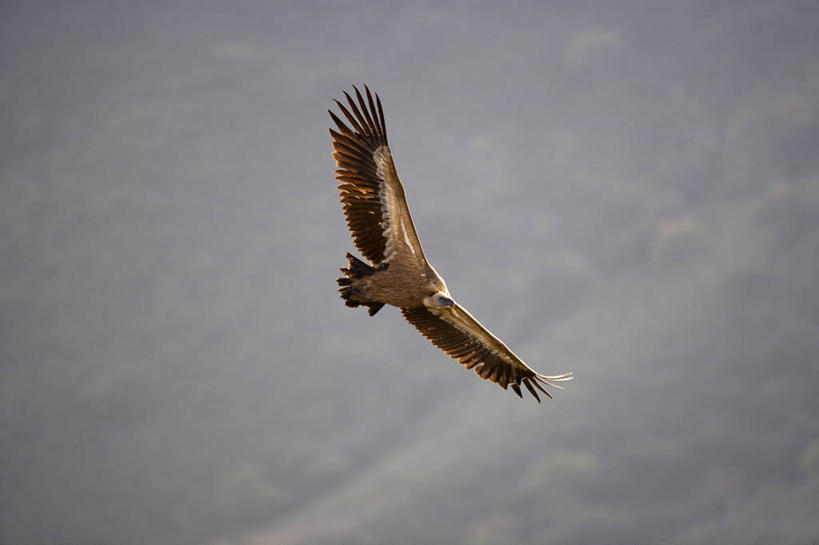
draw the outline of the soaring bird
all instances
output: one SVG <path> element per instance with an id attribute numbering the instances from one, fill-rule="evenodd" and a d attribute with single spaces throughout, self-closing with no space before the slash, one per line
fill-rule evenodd
<path id="1" fill-rule="evenodd" d="M 355 100 L 345 91 L 346 105 L 338 100 L 334 100 L 347 123 L 330 110 L 329 114 L 337 129 L 330 129 L 337 168 L 335 174 L 346 220 L 355 245 L 369 264 L 347 253 L 348 267 L 340 269 L 344 275 L 337 280 L 341 296 L 349 307 L 365 306 L 372 317 L 386 304 L 399 307 L 403 315 L 419 332 L 436 346 L 484 379 L 497 383 L 505 390 L 508 385 L 522 398 L 521 384 L 540 402 L 538 390 L 551 398 L 544 385 L 563 389 L 558 383 L 573 379 L 572 372 L 551 376 L 535 372 L 452 298 L 443 279 L 426 259 L 409 211 L 404 189 L 398 177 L 388 143 L 384 115 L 380 98 L 364 85 L 366 99 L 354 85 Z"/>

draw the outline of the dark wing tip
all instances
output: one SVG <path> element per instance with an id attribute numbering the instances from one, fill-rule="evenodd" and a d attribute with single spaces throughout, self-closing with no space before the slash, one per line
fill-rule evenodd
<path id="1" fill-rule="evenodd" d="M 353 92 L 341 91 L 346 99 L 346 105 L 336 99 L 332 99 L 352 126 L 352 130 L 342 128 L 334 115 L 333 120 L 343 132 L 349 131 L 350 135 L 369 142 L 370 146 L 374 149 L 380 145 L 388 145 L 385 122 L 382 105 L 377 93 L 372 92 L 366 84 L 363 84 L 364 94 L 360 91 L 358 86 L 352 84 Z"/>
<path id="2" fill-rule="evenodd" d="M 539 403 L 541 402 L 540 398 L 528 377 L 522 380 L 522 382 L 526 387 L 531 394 L 538 402 Z"/>

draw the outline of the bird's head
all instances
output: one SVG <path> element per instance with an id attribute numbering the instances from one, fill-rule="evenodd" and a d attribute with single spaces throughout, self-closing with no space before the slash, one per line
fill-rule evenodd
<path id="1" fill-rule="evenodd" d="M 453 299 L 449 296 L 448 292 L 434 292 L 423 299 L 424 305 L 431 308 L 454 307 L 455 303 Z"/>

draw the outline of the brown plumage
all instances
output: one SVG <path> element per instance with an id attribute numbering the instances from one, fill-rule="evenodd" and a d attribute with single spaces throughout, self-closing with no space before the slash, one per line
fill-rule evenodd
<path id="1" fill-rule="evenodd" d="M 346 220 L 356 247 L 371 264 L 367 264 L 348 253 L 348 267 L 340 269 L 345 275 L 338 279 L 339 290 L 348 307 L 366 306 L 371 316 L 387 304 L 399 307 L 405 318 L 436 346 L 484 379 L 497 383 L 505 390 L 509 385 L 522 398 L 521 383 L 539 401 L 538 390 L 551 398 L 544 386 L 562 387 L 557 383 L 572 380 L 572 372 L 550 377 L 536 373 L 484 327 L 451 297 L 444 281 L 426 259 L 412 221 L 402 185 L 398 177 L 388 144 L 381 100 L 366 87 L 364 95 L 354 86 L 355 99 L 345 92 L 347 106 L 336 99 L 336 104 L 349 125 L 331 111 L 330 115 L 338 130 L 330 129 L 337 168 L 335 174 Z"/>

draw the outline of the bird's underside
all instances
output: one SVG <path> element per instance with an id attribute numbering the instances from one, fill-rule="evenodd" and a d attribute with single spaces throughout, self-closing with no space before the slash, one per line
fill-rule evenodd
<path id="1" fill-rule="evenodd" d="M 346 220 L 356 247 L 370 264 L 347 253 L 348 267 L 340 269 L 344 274 L 338 281 L 340 294 L 348 307 L 366 306 L 370 315 L 374 315 L 386 304 L 399 307 L 404 317 L 424 336 L 436 346 L 484 379 L 497 383 L 505 389 L 509 386 L 522 398 L 521 384 L 540 402 L 539 391 L 551 397 L 545 386 L 563 388 L 557 383 L 572 380 L 572 373 L 550 376 L 538 374 L 513 353 L 506 345 L 485 328 L 467 311 L 452 299 L 444 281 L 426 259 L 412 221 L 402 185 L 398 177 L 388 144 L 381 100 L 366 87 L 364 95 L 354 86 L 355 99 L 345 92 L 346 104 L 335 101 L 346 123 L 330 110 L 330 115 L 338 130 L 330 129 L 337 168 L 335 175 Z"/>

